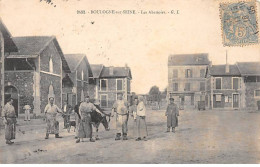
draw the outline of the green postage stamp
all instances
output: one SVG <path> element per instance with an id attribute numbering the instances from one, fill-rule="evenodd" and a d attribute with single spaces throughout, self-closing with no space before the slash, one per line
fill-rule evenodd
<path id="1" fill-rule="evenodd" d="M 254 44 L 258 44 L 259 42 L 259 29 L 257 19 L 257 12 L 256 1 L 254 0 L 244 0 L 246 1 L 228 2 L 220 3 L 220 8 L 219 6 L 220 12 L 222 35 L 223 45 L 226 46 L 242 46 Z"/>

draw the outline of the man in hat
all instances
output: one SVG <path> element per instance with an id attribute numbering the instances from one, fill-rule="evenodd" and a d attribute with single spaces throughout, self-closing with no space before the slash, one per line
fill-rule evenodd
<path id="1" fill-rule="evenodd" d="M 172 132 L 175 133 L 175 127 L 179 126 L 178 125 L 178 123 L 179 110 L 178 106 L 174 103 L 174 99 L 172 98 L 168 99 L 170 100 L 170 104 L 168 104 L 167 109 L 165 114 L 167 117 L 167 132 L 170 132 L 170 128 L 172 128 Z"/>
<path id="2" fill-rule="evenodd" d="M 44 113 L 46 117 L 47 127 L 46 131 L 46 135 L 45 139 L 47 139 L 49 138 L 49 134 L 55 134 L 55 138 L 61 138 L 63 137 L 59 136 L 59 123 L 56 119 L 56 116 L 58 113 L 62 113 L 63 114 L 62 110 L 56 105 L 54 103 L 54 97 L 50 97 L 49 100 L 49 104 L 47 104 L 44 110 Z"/>
<path id="3" fill-rule="evenodd" d="M 16 115 L 15 110 L 13 104 L 13 100 L 11 97 L 7 102 L 3 109 L 3 121 L 5 125 L 5 134 L 6 144 L 11 144 L 15 143 L 11 141 L 11 140 L 15 139 L 16 125 L 17 121 L 16 120 Z"/>
<path id="4" fill-rule="evenodd" d="M 115 112 L 116 116 L 116 126 L 117 132 L 115 140 L 120 140 L 121 136 L 121 133 L 123 133 L 123 140 L 127 140 L 127 129 L 128 111 L 128 102 L 124 100 L 123 101 L 123 96 L 121 92 L 119 95 L 118 93 L 118 100 L 113 104 L 111 116 L 112 117 L 113 117 Z"/>

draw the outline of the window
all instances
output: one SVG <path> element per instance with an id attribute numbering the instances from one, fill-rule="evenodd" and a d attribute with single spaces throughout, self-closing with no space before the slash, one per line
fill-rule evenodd
<path id="1" fill-rule="evenodd" d="M 53 64 L 52 55 L 49 60 L 49 72 L 52 73 L 53 73 Z"/>
<path id="2" fill-rule="evenodd" d="M 178 91 L 178 83 L 173 83 L 173 91 Z"/>
<path id="3" fill-rule="evenodd" d="M 178 78 L 178 71 L 179 70 L 175 69 L 173 71 L 173 78 Z"/>
<path id="4" fill-rule="evenodd" d="M 217 102 L 221 102 L 221 99 L 222 95 L 221 94 L 217 94 L 216 96 L 216 100 Z"/>
<path id="5" fill-rule="evenodd" d="M 127 91 L 130 92 L 131 90 L 130 83 L 131 83 L 129 79 L 127 79 Z"/>
<path id="6" fill-rule="evenodd" d="M 108 87 L 107 82 L 107 80 L 106 79 L 102 79 L 101 81 L 100 79 L 100 90 L 102 91 L 106 91 L 107 89 L 107 85 Z"/>
<path id="7" fill-rule="evenodd" d="M 205 69 L 201 69 L 200 72 L 200 77 L 203 78 L 205 77 Z"/>
<path id="8" fill-rule="evenodd" d="M 255 90 L 255 96 L 260 97 L 260 90 Z"/>
<path id="9" fill-rule="evenodd" d="M 123 90 L 123 80 L 121 79 L 117 79 L 116 82 L 117 90 Z"/>
<path id="10" fill-rule="evenodd" d="M 192 78 L 192 70 L 190 69 L 186 69 L 185 73 L 185 77 L 188 78 Z"/>
<path id="11" fill-rule="evenodd" d="M 187 83 L 186 82 L 184 91 L 190 91 L 190 83 Z"/>
<path id="12" fill-rule="evenodd" d="M 222 82 L 221 84 L 222 80 L 221 78 L 216 78 L 216 89 L 221 89 L 222 87 Z"/>
<path id="13" fill-rule="evenodd" d="M 200 82 L 200 91 L 205 91 L 205 82 Z"/>
<path id="14" fill-rule="evenodd" d="M 84 80 L 84 73 L 82 69 L 81 76 L 81 80 Z"/>
<path id="15" fill-rule="evenodd" d="M 101 103 L 101 107 L 107 107 L 108 103 L 107 99 L 107 95 L 100 95 Z"/>
<path id="16" fill-rule="evenodd" d="M 237 90 L 238 88 L 239 90 L 239 78 L 233 78 L 233 83 L 232 81 L 233 87 L 233 89 Z"/>

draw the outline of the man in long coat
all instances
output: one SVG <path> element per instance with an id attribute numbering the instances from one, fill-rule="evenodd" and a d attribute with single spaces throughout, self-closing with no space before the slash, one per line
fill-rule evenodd
<path id="1" fill-rule="evenodd" d="M 15 110 L 12 104 L 13 104 L 13 100 L 11 97 L 6 104 L 3 109 L 3 119 L 5 126 L 5 134 L 6 144 L 13 144 L 14 142 L 10 141 L 14 139 L 15 139 L 16 127 L 16 123 L 17 123 L 16 119 L 16 115 Z"/>
<path id="2" fill-rule="evenodd" d="M 167 132 L 170 132 L 170 128 L 172 128 L 172 132 L 175 133 L 175 127 L 179 126 L 178 125 L 178 123 L 179 110 L 178 106 L 174 103 L 174 99 L 172 98 L 168 99 L 170 100 L 170 104 L 167 107 L 166 113 L 165 114 L 167 117 Z"/>
<path id="3" fill-rule="evenodd" d="M 120 94 L 122 93 L 118 94 L 118 100 L 113 104 L 111 116 L 112 117 L 113 117 L 115 112 L 116 116 L 116 126 L 117 132 L 115 140 L 120 140 L 121 136 L 121 133 L 123 133 L 123 140 L 127 140 L 127 128 L 128 114 L 128 102 L 124 100 L 122 94 Z"/>
<path id="4" fill-rule="evenodd" d="M 85 101 L 80 104 L 79 111 L 80 119 L 81 117 L 78 133 L 78 140 L 77 138 L 76 143 L 79 143 L 81 138 L 81 141 L 83 141 L 83 138 L 90 138 L 90 142 L 95 142 L 95 141 L 92 137 L 92 130 L 91 119 L 91 115 L 90 113 L 94 110 L 101 114 L 101 116 L 104 116 L 104 114 L 96 108 L 94 104 L 90 102 L 90 97 L 88 96 L 86 96 Z"/>
<path id="5" fill-rule="evenodd" d="M 56 105 L 54 103 L 54 99 L 55 98 L 51 97 L 49 99 L 49 104 L 47 104 L 44 110 L 44 113 L 46 117 L 47 126 L 46 131 L 46 135 L 45 139 L 47 139 L 49 138 L 49 134 L 55 134 L 55 138 L 61 138 L 63 137 L 59 136 L 59 123 L 56 119 L 56 116 L 58 113 L 62 113 L 63 114 L 62 110 Z"/>

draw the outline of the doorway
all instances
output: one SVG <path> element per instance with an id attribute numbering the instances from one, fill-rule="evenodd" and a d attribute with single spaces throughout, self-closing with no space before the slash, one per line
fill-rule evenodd
<path id="1" fill-rule="evenodd" d="M 239 94 L 233 94 L 233 108 L 239 108 Z"/>
<path id="2" fill-rule="evenodd" d="M 13 105 L 15 109 L 16 115 L 18 118 L 19 108 L 19 96 L 17 88 L 16 88 L 13 86 L 6 86 L 5 88 L 4 103 L 5 104 L 6 104 L 8 99 L 13 98 Z"/>

